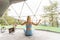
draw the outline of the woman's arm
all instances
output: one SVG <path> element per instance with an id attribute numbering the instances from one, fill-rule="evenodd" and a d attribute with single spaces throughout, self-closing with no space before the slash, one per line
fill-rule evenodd
<path id="1" fill-rule="evenodd" d="M 21 24 L 19 25 L 23 25 L 27 23 L 25 22 Z"/>
<path id="2" fill-rule="evenodd" d="M 24 22 L 19 25 L 23 25 L 27 23 L 25 22 Z M 20 21 L 19 19 L 18 21 Z"/>
<path id="3" fill-rule="evenodd" d="M 32 22 L 33 25 L 38 25 L 39 24 L 41 20 L 40 19 L 38 23 L 34 23 Z"/>

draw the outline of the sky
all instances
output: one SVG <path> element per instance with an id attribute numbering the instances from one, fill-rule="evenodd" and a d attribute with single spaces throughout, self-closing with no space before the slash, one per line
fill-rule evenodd
<path id="1" fill-rule="evenodd" d="M 48 6 L 52 4 L 51 3 L 49 0 L 28 0 L 25 2 L 21 2 L 10 5 L 11 6 L 7 9 L 9 9 L 8 12 L 8 16 L 15 17 L 13 18 L 19 19 L 26 20 L 27 15 L 28 16 L 31 16 L 32 20 L 35 21 L 39 21 L 37 20 L 42 19 L 41 16 L 43 14 L 45 14 L 44 10 L 44 6 Z M 60 1 L 59 3 L 60 0 L 51 0 L 54 4 L 55 1 L 57 1 L 60 6 Z M 58 7 L 60 7 L 59 5 Z M 60 10 L 59 8 L 58 10 Z M 34 15 L 35 15 L 35 16 L 34 17 Z M 19 16 L 20 16 L 20 17 L 19 18 Z"/>

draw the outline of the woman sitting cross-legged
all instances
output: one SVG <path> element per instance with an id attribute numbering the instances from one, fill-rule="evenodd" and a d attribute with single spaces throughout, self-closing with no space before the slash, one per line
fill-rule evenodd
<path id="1" fill-rule="evenodd" d="M 22 25 L 26 24 L 26 28 L 25 33 L 26 36 L 32 36 L 32 28 L 31 30 L 32 27 L 32 23 L 34 25 L 38 25 L 39 24 L 41 20 L 40 19 L 38 23 L 34 23 L 31 21 L 31 17 L 29 16 L 27 16 L 27 21 L 25 21 L 25 22 L 20 25 Z"/>

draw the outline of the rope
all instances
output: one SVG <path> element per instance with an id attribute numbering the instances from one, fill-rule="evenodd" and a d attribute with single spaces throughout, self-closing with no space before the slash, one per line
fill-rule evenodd
<path id="1" fill-rule="evenodd" d="M 38 6 L 34 15 L 35 19 L 36 17 L 36 23 L 37 21 L 36 13 L 37 13 L 40 6 L 43 0 L 41 0 Z"/>
<path id="2" fill-rule="evenodd" d="M 37 13 L 40 6 L 43 0 L 41 0 L 36 10 L 35 15 Z"/>
<path id="3" fill-rule="evenodd" d="M 52 1 L 50 0 L 49 1 L 52 5 Z"/>
<path id="4" fill-rule="evenodd" d="M 25 3 L 28 7 L 32 13 L 33 15 L 33 11 L 32 10 L 26 2 Z"/>
<path id="5" fill-rule="evenodd" d="M 21 9 L 20 13 L 20 17 L 24 6 L 24 4 L 26 2 L 24 2 Z"/>
<path id="6" fill-rule="evenodd" d="M 18 17 L 19 17 L 16 11 L 13 7 L 13 6 L 10 7 L 14 10 Z"/>

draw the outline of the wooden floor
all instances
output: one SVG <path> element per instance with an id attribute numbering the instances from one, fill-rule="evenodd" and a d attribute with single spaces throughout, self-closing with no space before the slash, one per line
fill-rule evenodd
<path id="1" fill-rule="evenodd" d="M 17 29 L 16 28 L 15 33 L 11 34 L 8 33 L 8 31 L 7 29 L 5 33 L 1 33 L 0 31 L 0 40 L 60 40 L 60 34 L 56 33 L 49 32 L 45 31 L 34 30 L 33 32 L 33 36 L 28 37 L 24 35 L 24 31 L 21 29 Z"/>

